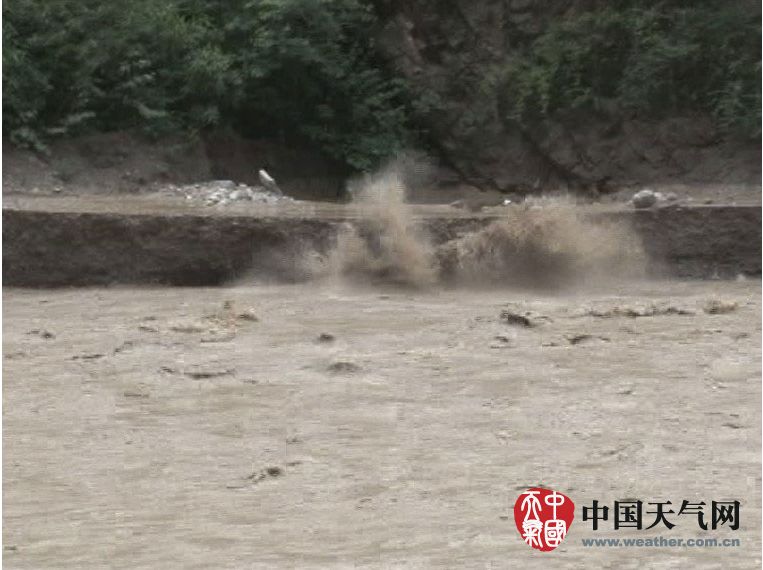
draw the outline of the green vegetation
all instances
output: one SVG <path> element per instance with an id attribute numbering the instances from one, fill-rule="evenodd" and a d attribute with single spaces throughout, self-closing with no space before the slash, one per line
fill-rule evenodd
<path id="1" fill-rule="evenodd" d="M 407 141 L 405 84 L 387 73 L 374 52 L 372 34 L 376 19 L 371 6 L 356 0 L 14 0 L 3 5 L 4 136 L 19 144 L 40 147 L 50 135 L 140 127 L 157 134 L 173 130 L 231 126 L 245 135 L 276 138 L 284 142 L 306 141 L 355 168 L 365 169 L 401 148 Z"/>
<path id="2" fill-rule="evenodd" d="M 379 20 L 372 0 L 40 0 L 13 0 L 3 4 L 3 135 L 13 143 L 41 149 L 50 137 L 139 127 L 150 134 L 232 127 L 244 136 L 273 138 L 285 143 L 308 143 L 355 169 L 366 170 L 416 140 L 447 94 L 429 91 L 421 95 L 387 66 L 373 43 Z M 736 2 L 710 1 L 629 2 L 622 0 L 602 3 L 603 7 L 555 21 L 539 36 L 513 48 L 503 64 L 486 63 L 488 92 L 473 93 L 481 101 L 470 107 L 476 118 L 482 101 L 496 101 L 506 120 L 526 126 L 564 112 L 610 109 L 656 117 L 694 111 L 712 113 L 722 127 L 757 137 L 760 133 L 760 22 L 756 12 Z"/>
<path id="3" fill-rule="evenodd" d="M 759 138 L 761 121 L 760 56 L 761 31 L 759 14 L 740 3 L 719 1 L 674 2 L 612 2 L 602 9 L 583 13 L 572 19 L 555 22 L 504 69 L 501 97 L 507 118 L 526 125 L 555 114 L 579 110 L 601 111 L 606 108 L 639 113 L 643 116 L 659 117 L 701 111 L 714 115 L 722 127 Z"/>

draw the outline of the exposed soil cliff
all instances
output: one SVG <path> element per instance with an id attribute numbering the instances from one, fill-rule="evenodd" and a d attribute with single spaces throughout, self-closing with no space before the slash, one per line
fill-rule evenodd
<path id="1" fill-rule="evenodd" d="M 596 5 L 594 1 L 492 0 L 477 3 L 460 0 L 433 3 L 422 0 L 382 2 L 387 22 L 380 34 L 379 46 L 416 88 L 436 101 L 426 119 L 431 129 L 430 143 L 437 148 L 441 159 L 452 171 L 451 177 L 485 188 L 526 193 L 555 186 L 596 192 L 634 183 L 706 182 L 757 183 L 760 178 L 760 144 L 726 135 L 708 116 L 687 111 L 656 121 L 605 103 L 597 112 L 561 113 L 527 128 L 508 123 L 495 89 L 511 89 L 512 85 L 495 85 L 495 71 L 520 55 L 550 23 Z"/>

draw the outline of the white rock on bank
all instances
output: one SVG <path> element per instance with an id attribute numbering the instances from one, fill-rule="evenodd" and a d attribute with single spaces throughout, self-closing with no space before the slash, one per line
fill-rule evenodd
<path id="1" fill-rule="evenodd" d="M 634 207 L 638 209 L 646 209 L 652 207 L 658 202 L 660 195 L 650 189 L 644 189 L 634 194 L 631 200 Z"/>

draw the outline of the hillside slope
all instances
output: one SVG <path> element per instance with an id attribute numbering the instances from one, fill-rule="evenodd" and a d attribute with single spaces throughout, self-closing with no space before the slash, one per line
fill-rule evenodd
<path id="1" fill-rule="evenodd" d="M 521 0 L 488 0 L 484 2 L 411 0 L 382 3 L 385 21 L 378 43 L 397 70 L 410 80 L 424 100 L 432 104 L 422 115 L 429 128 L 429 140 L 448 166 L 475 185 L 506 191 L 525 191 L 552 186 L 601 190 L 628 183 L 708 182 L 757 183 L 760 178 L 759 38 L 756 43 L 753 26 L 759 27 L 760 4 L 696 2 L 693 6 L 655 9 L 628 8 L 628 2 Z M 728 103 L 752 125 L 752 134 L 724 128 L 724 118 L 713 88 L 743 81 L 751 94 L 756 80 L 758 95 Z M 728 37 L 734 17 L 749 28 L 735 37 Z M 652 85 L 632 85 L 643 76 L 651 78 Z M 732 77 L 735 65 L 749 68 Z"/>

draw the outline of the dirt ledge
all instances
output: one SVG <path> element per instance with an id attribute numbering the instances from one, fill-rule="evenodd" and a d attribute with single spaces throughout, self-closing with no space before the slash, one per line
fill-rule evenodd
<path id="1" fill-rule="evenodd" d="M 305 276 L 300 261 L 305 251 L 327 251 L 339 225 L 353 218 L 339 215 L 317 217 L 295 216 L 207 215 L 203 213 L 135 213 L 54 211 L 7 207 L 3 211 L 3 279 L 6 286 L 35 287 L 59 287 L 120 284 L 219 285 L 246 276 L 296 282 Z M 615 217 L 632 224 L 641 236 L 652 259 L 652 274 L 694 278 L 733 277 L 737 275 L 759 276 L 761 272 L 761 206 L 714 206 L 663 208 L 646 211 L 619 211 L 597 212 L 589 215 Z M 434 210 L 422 220 L 435 242 L 440 243 L 461 233 L 479 228 L 495 219 L 497 215 L 446 215 L 440 210 Z"/>

